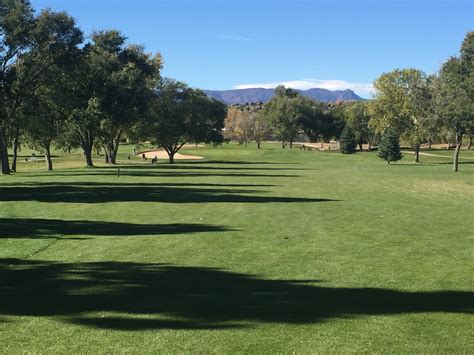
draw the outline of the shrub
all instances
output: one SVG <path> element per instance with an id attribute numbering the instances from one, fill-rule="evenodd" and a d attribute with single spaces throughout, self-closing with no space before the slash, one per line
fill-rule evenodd
<path id="1" fill-rule="evenodd" d="M 354 132 L 352 128 L 348 125 L 346 125 L 341 134 L 340 141 L 340 147 L 341 153 L 346 154 L 352 154 L 356 152 L 356 141 Z"/>
<path id="2" fill-rule="evenodd" d="M 401 153 L 400 148 L 399 138 L 392 129 L 387 129 L 382 135 L 379 142 L 378 149 L 378 156 L 388 162 L 388 164 L 393 161 L 398 161 L 403 157 Z"/>

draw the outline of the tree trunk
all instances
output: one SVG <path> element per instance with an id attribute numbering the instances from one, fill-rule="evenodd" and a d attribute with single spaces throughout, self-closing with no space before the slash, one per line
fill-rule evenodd
<path id="1" fill-rule="evenodd" d="M 260 149 L 260 142 L 261 144 L 260 140 L 256 140 L 257 145 L 257 149 Z"/>
<path id="2" fill-rule="evenodd" d="M 417 163 L 419 163 L 419 158 L 420 148 L 420 144 L 416 144 L 414 148 L 415 148 L 415 158 L 414 162 Z"/>
<path id="3" fill-rule="evenodd" d="M 109 155 L 109 164 L 111 164 L 115 165 L 116 163 L 116 158 L 117 152 L 116 154 L 115 150 L 112 150 Z"/>
<path id="4" fill-rule="evenodd" d="M 8 146 L 4 132 L 0 132 L 0 151 L 2 170 L 2 174 L 10 174 L 10 169 L 8 155 Z"/>
<path id="5" fill-rule="evenodd" d="M 116 159 L 118 151 L 120 139 L 121 139 L 122 131 L 123 130 L 119 130 L 117 133 L 116 137 L 109 140 L 105 145 L 106 159 L 106 163 L 112 164 L 115 165 L 116 163 Z"/>
<path id="6" fill-rule="evenodd" d="M 113 146 L 111 142 L 110 141 L 106 141 L 105 145 L 104 143 L 105 159 L 104 157 L 106 165 L 111 163 L 111 156 L 113 148 Z"/>
<path id="7" fill-rule="evenodd" d="M 54 170 L 53 169 L 53 165 L 51 157 L 50 148 L 50 143 L 46 143 L 44 147 L 45 151 L 45 157 L 47 164 L 48 171 Z"/>
<path id="8" fill-rule="evenodd" d="M 110 163 L 112 164 L 116 164 L 116 161 L 118 152 L 119 144 L 121 136 L 121 130 L 118 135 L 115 139 L 112 146 L 112 150 L 109 159 L 110 157 Z"/>
<path id="9" fill-rule="evenodd" d="M 371 151 L 373 142 L 375 138 L 376 134 L 374 134 L 370 137 L 369 142 L 368 149 L 369 153 Z"/>
<path id="10" fill-rule="evenodd" d="M 285 149 L 286 143 L 283 139 L 281 148 L 284 149 Z"/>
<path id="11" fill-rule="evenodd" d="M 293 148 L 293 140 L 290 140 L 289 143 L 290 150 L 291 149 Z"/>
<path id="12" fill-rule="evenodd" d="M 19 133 L 17 132 L 14 139 L 13 144 L 13 155 L 12 160 L 11 171 L 16 172 L 17 160 L 18 156 L 19 140 Z"/>
<path id="13" fill-rule="evenodd" d="M 472 144 L 472 134 L 469 134 L 468 144 L 467 149 L 470 150 L 471 150 Z"/>
<path id="14" fill-rule="evenodd" d="M 432 145 L 431 139 L 428 143 L 428 149 L 430 149 L 431 151 Z"/>
<path id="15" fill-rule="evenodd" d="M 174 164 L 175 162 L 174 163 L 174 158 L 175 152 L 168 152 L 169 160 L 169 164 Z"/>
<path id="16" fill-rule="evenodd" d="M 83 145 L 84 156 L 85 158 L 86 163 L 86 167 L 94 167 L 92 159 L 92 149 L 93 149 L 92 145 Z"/>
<path id="17" fill-rule="evenodd" d="M 358 146 L 359 144 L 359 149 L 361 153 L 363 150 L 363 143 L 361 142 L 359 142 Z"/>
<path id="18" fill-rule="evenodd" d="M 462 136 L 461 134 L 457 134 L 456 137 L 456 146 L 453 159 L 453 164 L 452 171 L 456 172 L 458 171 L 459 157 L 459 153 L 461 148 L 462 142 Z"/>

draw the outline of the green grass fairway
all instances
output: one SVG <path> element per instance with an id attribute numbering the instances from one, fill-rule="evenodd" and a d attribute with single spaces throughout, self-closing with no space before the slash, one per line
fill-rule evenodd
<path id="1" fill-rule="evenodd" d="M 277 144 L 266 144 L 261 151 L 232 144 L 217 148 L 207 147 L 184 150 L 184 154 L 205 156 L 205 161 L 183 161 L 171 166 L 162 161 L 157 165 L 126 158 L 132 147 L 121 146 L 120 160 L 121 176 L 117 178 L 117 167 L 82 168 L 81 152 L 55 158 L 56 170 L 47 173 L 43 162 L 19 162 L 19 173 L 0 177 L 0 348 L 2 353 L 36 352 L 101 353 L 121 352 L 280 353 L 377 352 L 402 353 L 474 353 L 472 312 L 474 308 L 473 276 L 474 152 L 461 151 L 460 173 L 451 172 L 451 152 L 431 151 L 438 156 L 420 156 L 422 163 L 414 165 L 410 154 L 397 164 L 387 165 L 373 153 L 342 154 L 279 149 Z"/>

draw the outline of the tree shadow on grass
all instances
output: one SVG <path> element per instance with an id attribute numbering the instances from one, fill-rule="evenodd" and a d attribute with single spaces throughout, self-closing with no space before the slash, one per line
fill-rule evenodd
<path id="1" fill-rule="evenodd" d="M 189 164 L 193 164 L 191 165 L 202 164 L 211 164 L 232 165 L 300 165 L 300 163 L 280 162 L 258 161 L 240 161 L 218 160 L 193 160 L 195 161 L 190 161 L 186 163 Z"/>
<path id="2" fill-rule="evenodd" d="M 155 329 L 224 329 L 230 327 L 245 327 L 249 322 L 255 325 L 265 323 L 312 324 L 330 319 L 374 315 L 387 315 L 436 312 L 472 313 L 474 304 L 474 293 L 467 291 L 442 291 L 414 292 L 375 288 L 339 288 L 315 286 L 316 281 L 272 280 L 210 268 L 124 262 L 67 263 L 13 259 L 0 259 L 0 316 L 58 316 L 64 321 L 96 328 L 126 330 Z"/>
<path id="3" fill-rule="evenodd" d="M 418 162 L 420 163 L 408 162 L 405 163 L 401 162 L 394 162 L 396 163 L 391 163 L 390 166 L 410 167 L 420 167 L 418 168 L 429 166 L 439 166 L 439 163 L 427 162 Z"/>
<path id="4" fill-rule="evenodd" d="M 181 223 L 167 224 L 137 224 L 113 222 L 70 220 L 50 219 L 28 218 L 0 218 L 0 238 L 48 238 L 59 239 L 59 237 L 66 237 L 69 239 L 88 239 L 86 238 L 72 238 L 69 236 L 126 236 L 167 235 L 186 234 L 206 232 L 220 232 L 234 230 L 226 227 L 204 224 Z"/>
<path id="5" fill-rule="evenodd" d="M 439 167 L 443 165 L 453 165 L 452 161 L 450 162 L 438 162 L 434 161 L 430 162 L 423 162 L 423 161 L 418 163 L 410 162 L 405 163 L 399 162 L 393 163 L 390 165 L 395 166 L 414 167 L 439 166 L 437 167 Z M 474 164 L 474 160 L 473 162 L 466 162 L 461 162 L 457 163 L 461 165 L 468 164 Z"/>
<path id="6" fill-rule="evenodd" d="M 166 169 L 161 169 L 152 167 L 148 169 L 130 169 L 118 166 L 113 169 L 95 168 L 86 170 L 84 169 L 74 169 L 58 171 L 52 171 L 48 173 L 43 173 L 29 172 L 21 176 L 39 177 L 64 176 L 117 176 L 117 169 L 120 168 L 121 176 L 142 177 L 178 178 L 195 178 L 218 177 L 249 178 L 261 177 L 268 178 L 292 178 L 301 177 L 301 175 L 289 174 L 272 174 L 271 172 L 268 174 L 246 173 L 221 172 L 177 171 L 170 171 Z"/>
<path id="7" fill-rule="evenodd" d="M 149 164 L 131 164 L 108 166 L 96 168 L 59 170 L 45 173 L 41 173 L 33 172 L 25 174 L 25 176 L 39 177 L 44 176 L 91 176 L 101 175 L 105 176 L 109 175 L 113 176 L 117 176 L 117 170 L 120 169 L 121 175 L 125 176 L 142 177 L 168 177 L 172 178 L 181 177 L 252 177 L 260 177 L 275 178 L 282 177 L 299 177 L 301 176 L 289 173 L 285 174 L 279 173 L 275 174 L 274 172 L 296 171 L 307 170 L 317 170 L 315 169 L 309 169 L 286 167 L 271 167 L 267 166 L 257 167 L 252 166 L 255 164 L 266 164 L 264 163 L 236 163 L 224 162 L 225 165 L 215 166 L 215 161 L 212 166 L 207 166 L 203 164 L 212 162 L 201 162 L 201 164 L 190 162 L 184 164 L 174 165 L 159 164 L 155 165 Z M 245 164 L 242 166 L 235 166 L 235 165 Z M 228 167 L 226 164 L 232 164 Z M 244 165 L 252 165 L 249 167 Z"/>
<path id="8" fill-rule="evenodd" d="M 265 166 L 272 165 L 301 165 L 301 163 L 291 162 L 283 162 L 259 161 L 225 160 L 207 160 L 176 160 L 174 164 L 169 164 L 161 159 L 159 166 L 175 166 L 184 164 L 191 165 L 203 165 L 207 164 L 220 165 L 261 165 Z M 124 166 L 136 167 L 137 166 L 151 166 L 147 165 L 147 161 L 143 162 L 137 162 L 130 164 L 124 164 Z M 115 166 L 109 166 L 112 168 Z"/>
<path id="9" fill-rule="evenodd" d="M 251 184 L 231 183 L 227 184 L 217 183 L 213 183 L 177 182 L 158 182 L 154 183 L 144 182 L 137 183 L 123 182 L 117 180 L 113 182 L 80 181 L 68 182 L 59 181 L 51 182 L 43 182 L 39 181 L 29 182 L 22 181 L 21 183 L 11 184 L 0 184 L 0 188 L 9 188 L 23 186 L 23 187 L 62 186 L 95 186 L 93 187 L 104 186 L 112 187 L 115 186 L 120 187 L 120 186 L 163 187 L 204 187 L 223 188 L 246 187 L 254 188 L 263 187 L 276 187 L 281 185 L 269 184 Z"/>
<path id="10" fill-rule="evenodd" d="M 320 198 L 286 197 L 254 195 L 258 193 L 262 194 L 267 192 L 253 189 L 203 188 L 197 188 L 154 186 L 136 184 L 135 186 L 115 184 L 107 186 L 95 186 L 92 182 L 86 186 L 66 185 L 59 185 L 23 186 L 19 185 L 11 186 L 5 186 L 1 187 L 0 201 L 28 201 L 51 202 L 86 203 L 125 202 L 194 203 L 232 203 L 236 202 L 243 203 L 305 203 L 335 201 L 330 199 Z"/>
<path id="11" fill-rule="evenodd" d="M 241 170 L 246 171 L 266 171 L 270 172 L 275 171 L 296 171 L 313 170 L 317 170 L 317 169 L 286 167 L 277 167 L 263 166 L 259 167 L 251 166 L 235 166 L 238 164 L 232 164 L 229 166 L 209 166 L 202 164 L 190 164 L 186 163 L 177 165 L 175 164 L 139 165 L 135 165 L 131 166 L 127 165 L 118 166 L 102 167 L 99 169 L 108 169 L 116 171 L 117 168 L 123 169 L 124 172 L 131 170 L 142 170 L 146 169 L 155 171 L 160 170 L 175 170 L 177 171 L 188 170 L 197 171 L 195 170 L 214 171 L 237 171 Z"/>

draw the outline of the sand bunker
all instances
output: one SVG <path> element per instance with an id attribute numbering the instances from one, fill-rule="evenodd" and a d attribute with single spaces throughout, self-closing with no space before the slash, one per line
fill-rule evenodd
<path id="1" fill-rule="evenodd" d="M 167 153 L 163 150 L 154 150 L 150 151 L 138 152 L 137 157 L 141 157 L 144 153 L 147 159 L 152 159 L 156 156 L 159 159 L 168 160 L 169 158 Z M 189 155 L 185 155 L 178 153 L 177 152 L 174 156 L 174 160 L 195 160 L 204 159 L 204 157 L 198 156 Z"/>

